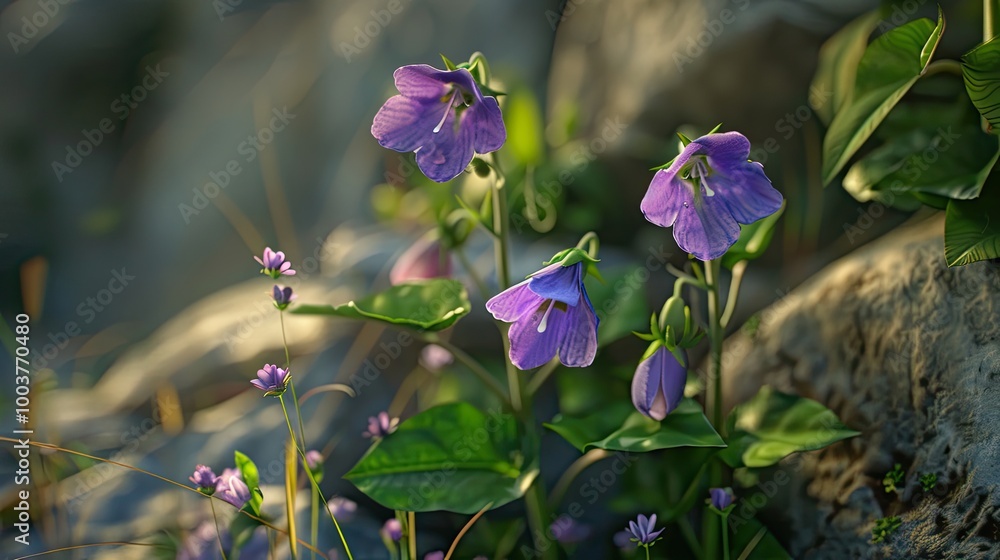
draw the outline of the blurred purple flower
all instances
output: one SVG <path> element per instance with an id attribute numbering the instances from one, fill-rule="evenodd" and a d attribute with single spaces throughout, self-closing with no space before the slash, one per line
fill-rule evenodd
<path id="1" fill-rule="evenodd" d="M 394 432 L 399 424 L 399 418 L 390 418 L 387 412 L 382 411 L 376 417 L 369 417 L 368 424 L 368 430 L 363 432 L 363 436 L 369 438 L 382 438 Z"/>
<path id="2" fill-rule="evenodd" d="M 220 477 L 216 487 L 216 496 L 229 503 L 238 509 L 240 508 L 250 500 L 250 491 L 246 483 L 239 476 L 230 476 L 226 478 Z"/>
<path id="3" fill-rule="evenodd" d="M 324 461 L 323 456 L 319 451 L 315 450 L 311 450 L 307 452 L 306 451 L 305 456 L 306 464 L 311 471 L 314 471 L 322 466 Z"/>
<path id="4" fill-rule="evenodd" d="M 428 370 L 432 372 L 436 372 L 449 365 L 454 362 L 454 356 L 447 349 L 435 344 L 428 344 L 421 350 L 420 363 Z"/>
<path id="5" fill-rule="evenodd" d="M 522 371 L 543 365 L 557 355 L 564 365 L 572 367 L 586 367 L 593 362 L 597 349 L 597 329 L 599 321 L 583 283 L 584 266 L 582 262 L 565 267 L 557 262 L 538 271 L 528 279 L 491 298 L 485 306 L 496 319 L 510 323 L 510 360 Z"/>
<path id="6" fill-rule="evenodd" d="M 389 537 L 393 541 L 398 542 L 402 536 L 402 526 L 399 520 L 392 518 L 386 521 L 382 529 L 383 533 Z"/>
<path id="7" fill-rule="evenodd" d="M 631 531 L 626 530 L 616 532 L 613 536 L 614 545 L 621 550 L 628 550 L 636 548 L 636 544 L 631 539 Z"/>
<path id="8" fill-rule="evenodd" d="M 435 235 L 425 235 L 404 251 L 397 260 L 390 272 L 390 284 L 397 285 L 413 280 L 419 280 L 435 278 L 449 278 L 452 274 L 452 268 L 451 257 Z"/>
<path id="9" fill-rule="evenodd" d="M 446 554 L 442 551 L 438 550 L 439 551 L 433 551 L 428 553 L 424 556 L 424 560 L 444 560 Z"/>
<path id="10" fill-rule="evenodd" d="M 690 142 L 668 167 L 656 172 L 642 201 L 640 207 L 647 220 L 661 227 L 673 227 L 673 236 L 679 247 L 702 261 L 715 259 L 723 255 L 739 238 L 741 224 L 749 224 L 776 212 L 782 204 L 782 195 L 773 188 L 760 163 L 749 161 L 750 144 L 746 137 L 737 132 L 708 134 Z"/>
<path id="11" fill-rule="evenodd" d="M 647 519 L 645 515 L 640 514 L 636 521 L 630 521 L 627 531 L 631 540 L 639 544 L 646 545 L 652 544 L 664 530 L 654 531 L 657 515 L 653 514 Z"/>
<path id="12" fill-rule="evenodd" d="M 634 375 L 631 390 L 633 403 L 637 410 L 647 417 L 660 421 L 676 408 L 683 397 L 687 376 L 686 367 L 666 347 L 660 346 L 651 356 L 640 362 Z"/>
<path id="13" fill-rule="evenodd" d="M 265 364 L 262 369 L 258 370 L 257 375 L 258 379 L 252 380 L 251 384 L 265 392 L 264 396 L 277 396 L 283 394 L 290 379 L 288 371 L 271 364 Z"/>
<path id="14" fill-rule="evenodd" d="M 332 515 L 339 521 L 348 522 L 352 520 L 357 509 L 357 504 L 351 500 L 340 496 L 329 499 L 328 507 Z"/>
<path id="15" fill-rule="evenodd" d="M 551 523 L 550 527 L 550 531 L 557 541 L 563 544 L 575 544 L 583 541 L 587 539 L 591 533 L 590 527 L 584 524 L 579 523 L 572 517 L 566 514 L 562 514 Z"/>
<path id="16" fill-rule="evenodd" d="M 263 252 L 263 259 L 254 255 L 254 258 L 263 268 L 260 272 L 276 279 L 282 275 L 294 275 L 297 273 L 291 267 L 291 263 L 285 261 L 285 257 L 284 253 L 280 251 L 276 252 L 272 251 L 270 247 L 266 247 Z"/>
<path id="17" fill-rule="evenodd" d="M 291 287 L 283 287 L 276 284 L 273 288 L 272 295 L 275 307 L 280 310 L 286 309 L 292 301 L 296 298 Z"/>
<path id="18" fill-rule="evenodd" d="M 197 486 L 198 490 L 205 494 L 210 495 L 214 493 L 218 478 L 212 470 L 212 469 L 204 465 L 198 464 L 195 469 L 193 475 L 188 479 Z"/>
<path id="19" fill-rule="evenodd" d="M 482 95 L 478 84 L 467 69 L 445 71 L 421 64 L 401 67 L 394 72 L 395 85 L 400 94 L 388 99 L 374 118 L 371 132 L 381 146 L 400 152 L 416 152 L 416 164 L 426 176 L 436 182 L 446 182 L 456 177 L 468 166 L 476 152 L 482 154 L 499 150 L 507 137 L 500 109 L 495 97 Z"/>
<path id="20" fill-rule="evenodd" d="M 731 488 L 725 487 L 727 488 L 709 488 L 711 506 L 720 511 L 725 509 L 733 503 L 734 499 L 734 495 Z"/>

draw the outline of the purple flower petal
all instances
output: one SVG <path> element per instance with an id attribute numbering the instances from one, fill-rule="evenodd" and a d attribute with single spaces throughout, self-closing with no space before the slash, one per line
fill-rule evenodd
<path id="1" fill-rule="evenodd" d="M 721 257 L 738 238 L 740 231 L 739 224 L 733 219 L 724 203 L 714 197 L 702 199 L 702 203 L 683 209 L 674 225 L 673 236 L 679 247 L 702 261 L 707 261 Z"/>
<path id="2" fill-rule="evenodd" d="M 431 66 L 423 64 L 400 67 L 393 74 L 396 88 L 404 96 L 415 99 L 428 100 L 437 100 L 447 92 L 447 80 L 442 78 L 442 74 L 446 75 L 455 73 L 443 72 Z"/>
<path id="3" fill-rule="evenodd" d="M 464 171 L 471 161 L 475 151 L 473 147 L 474 129 L 474 122 L 469 119 L 468 110 L 458 117 L 454 111 L 449 110 L 439 128 L 435 127 L 427 140 L 416 152 L 416 161 L 418 166 L 427 177 L 437 182 L 446 182 L 456 177 Z M 460 120 L 456 127 L 456 118 Z"/>
<path id="4" fill-rule="evenodd" d="M 544 299 L 532 291 L 529 286 L 530 280 L 526 280 L 509 288 L 487 301 L 486 308 L 498 321 L 513 322 L 517 321 L 527 314 L 533 312 L 543 303 Z"/>
<path id="5" fill-rule="evenodd" d="M 666 347 L 660 347 L 648 358 L 640 362 L 633 379 L 631 392 L 634 406 L 643 414 L 658 421 L 663 420 L 679 403 L 683 397 L 686 380 L 686 369 Z"/>
<path id="6" fill-rule="evenodd" d="M 572 307 L 550 301 L 540 306 L 531 316 L 522 317 L 511 325 L 509 332 L 511 345 L 510 356 L 512 363 L 520 369 L 525 370 L 543 365 L 558 354 L 561 362 L 570 367 L 583 367 L 592 363 L 597 351 L 597 316 L 588 305 Z"/>
<path id="7" fill-rule="evenodd" d="M 450 277 L 452 273 L 451 258 L 445 250 L 436 235 L 430 234 L 422 237 L 407 249 L 398 259 L 390 272 L 390 284 L 397 285 L 412 280 Z"/>
<path id="8" fill-rule="evenodd" d="M 413 152 L 431 140 L 434 128 L 441 120 L 449 106 L 436 100 L 430 102 L 406 97 L 401 94 L 388 99 L 374 118 L 371 132 L 381 146 L 400 152 Z"/>
<path id="9" fill-rule="evenodd" d="M 506 132 L 501 113 L 497 100 L 492 97 L 487 97 L 466 110 L 465 118 L 471 122 L 473 130 L 473 147 L 477 153 L 488 153 L 500 149 L 506 140 Z"/>
<path id="10" fill-rule="evenodd" d="M 582 281 L 582 263 L 564 267 L 559 262 L 548 266 L 532 276 L 529 280 L 529 287 L 531 291 L 545 299 L 560 301 L 574 307 L 579 301 L 581 290 L 580 286 Z"/>

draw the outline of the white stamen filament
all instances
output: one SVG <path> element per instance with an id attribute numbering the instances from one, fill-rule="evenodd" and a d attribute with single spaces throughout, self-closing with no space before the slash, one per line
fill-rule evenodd
<path id="1" fill-rule="evenodd" d="M 545 312 L 537 328 L 537 333 L 544 333 L 547 327 L 547 321 L 550 314 L 555 304 L 555 300 L 550 300 L 548 307 Z"/>
<path id="2" fill-rule="evenodd" d="M 456 87 L 453 91 L 452 95 L 447 104 L 447 106 L 441 119 L 439 123 L 433 128 L 433 133 L 438 133 L 442 128 L 448 116 L 451 112 L 456 98 L 460 90 Z"/>
<path id="3" fill-rule="evenodd" d="M 690 173 L 691 178 L 695 179 L 704 187 L 706 196 L 711 197 L 716 193 L 708 186 L 707 179 L 710 173 L 704 160 L 700 158 L 695 161 Z"/>

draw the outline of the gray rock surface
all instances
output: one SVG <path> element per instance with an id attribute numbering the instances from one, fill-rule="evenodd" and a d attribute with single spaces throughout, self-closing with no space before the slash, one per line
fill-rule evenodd
<path id="1" fill-rule="evenodd" d="M 729 339 L 725 359 L 728 397 L 734 402 L 752 396 L 762 384 L 815 399 L 834 410 L 847 425 L 864 433 L 857 438 L 782 464 L 762 477 L 758 487 L 742 491 L 745 511 L 761 510 L 759 516 L 777 533 L 794 558 L 821 559 L 874 558 L 939 558 L 1000 559 L 1000 384 L 995 380 L 1000 373 L 1000 266 L 987 262 L 949 269 L 943 259 L 943 220 L 937 218 L 903 229 L 835 263 L 761 313 L 761 323 L 752 340 L 742 333 Z M 885 543 L 871 544 L 871 531 L 878 517 L 899 515 L 903 525 Z M 901 464 L 907 477 L 899 495 L 887 495 L 880 481 L 896 462 Z M 924 494 L 917 479 L 924 473 L 938 474 L 938 485 Z"/>

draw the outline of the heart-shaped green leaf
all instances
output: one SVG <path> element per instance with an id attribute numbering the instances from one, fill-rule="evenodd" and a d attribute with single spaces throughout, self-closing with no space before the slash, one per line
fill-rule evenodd
<path id="1" fill-rule="evenodd" d="M 498 409 L 485 414 L 467 403 L 449 403 L 428 409 L 401 423 L 395 432 L 376 442 L 365 455 L 344 477 L 375 501 L 389 509 L 420 512 L 443 510 L 467 514 L 475 513 L 491 502 L 494 509 L 521 497 L 537 475 L 537 468 L 533 467 L 522 452 L 514 417 Z"/>
<path id="2" fill-rule="evenodd" d="M 947 199 L 970 199 L 978 196 L 1000 153 L 998 139 L 982 132 L 978 123 L 970 123 L 952 126 L 918 127 L 891 139 L 885 144 L 869 153 L 851 167 L 844 179 L 844 188 L 859 201 L 875 200 L 913 210 L 916 193 Z"/>
<path id="3" fill-rule="evenodd" d="M 950 200 L 945 215 L 945 255 L 948 266 L 960 266 L 987 259 L 1000 258 L 1000 181 L 994 180 L 984 188 L 979 198 L 971 200 Z"/>
<path id="4" fill-rule="evenodd" d="M 969 96 L 981 114 L 995 131 L 1000 123 L 1000 39 L 994 37 L 979 45 L 962 57 L 962 70 L 967 92 Z"/>
<path id="5" fill-rule="evenodd" d="M 776 391 L 765 385 L 755 397 L 734 409 L 729 416 L 729 447 L 719 454 L 732 468 L 744 466 L 754 468 L 771 466 L 792 453 L 820 449 L 838 441 L 859 435 L 861 433 L 849 429 L 840 422 L 835 413 L 813 400 Z"/>
<path id="6" fill-rule="evenodd" d="M 829 123 L 836 113 L 848 100 L 852 92 L 859 63 L 866 49 L 869 38 L 879 19 L 879 13 L 874 11 L 859 17 L 842 28 L 825 42 L 820 49 L 817 65 L 817 69 L 810 88 L 810 105 L 824 123 Z"/>
<path id="7" fill-rule="evenodd" d="M 304 304 L 293 307 L 290 311 L 296 314 L 341 316 L 346 318 L 375 320 L 422 330 L 437 331 L 450 327 L 460 318 L 469 313 L 471 307 L 465 287 L 460 282 L 449 279 L 431 279 L 419 281 L 411 281 L 342 305 L 316 305 Z"/>
<path id="8" fill-rule="evenodd" d="M 936 25 L 928 19 L 920 19 L 891 30 L 880 36 L 868 46 L 858 65 L 854 87 L 848 103 L 843 106 L 833 118 L 824 140 L 823 151 L 822 180 L 824 185 L 829 184 L 870 136 L 886 116 L 925 71 L 936 48 L 944 27 L 944 18 L 940 14 Z"/>
<path id="9" fill-rule="evenodd" d="M 254 462 L 246 455 L 238 451 L 234 451 L 236 469 L 241 473 L 241 478 L 250 490 L 251 496 L 249 501 L 244 507 L 250 509 L 254 514 L 259 516 L 263 498 L 259 485 L 259 472 Z"/>
<path id="10" fill-rule="evenodd" d="M 585 418 L 571 418 L 559 416 L 545 426 L 557 433 L 582 452 L 595 448 L 613 451 L 644 452 L 679 447 L 724 447 L 725 443 L 712 426 L 697 403 L 686 398 L 661 422 L 650 419 L 635 410 L 629 403 L 619 402 Z"/>

